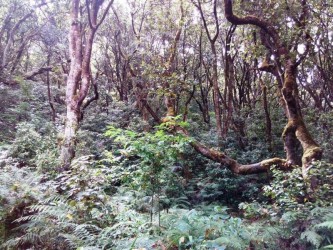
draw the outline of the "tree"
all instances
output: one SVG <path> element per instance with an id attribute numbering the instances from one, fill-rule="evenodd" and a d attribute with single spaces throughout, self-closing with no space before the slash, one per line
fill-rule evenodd
<path id="1" fill-rule="evenodd" d="M 2 7 L 6 8 L 8 9 L 2 9 L 6 14 L 1 24 L 0 31 L 0 82 L 6 85 L 16 85 L 20 82 L 17 78 L 25 80 L 33 80 L 35 76 L 52 70 L 52 67 L 43 65 L 38 65 L 38 68 L 34 67 L 30 72 L 27 66 L 23 67 L 21 63 L 26 55 L 29 55 L 28 49 L 32 46 L 32 42 L 36 41 L 41 29 L 43 25 L 38 23 L 36 12 L 42 7 L 46 5 L 46 2 L 39 3 L 30 8 L 26 8 L 26 4 L 17 1 L 13 1 Z M 25 60 L 29 61 L 28 58 Z"/>
<path id="2" fill-rule="evenodd" d="M 82 7 L 79 0 L 72 0 L 71 15 L 71 25 L 69 33 L 70 69 L 66 85 L 66 119 L 63 142 L 61 148 L 61 161 L 64 168 L 68 168 L 71 161 L 75 157 L 76 133 L 78 129 L 81 115 L 81 110 L 91 85 L 91 68 L 90 64 L 93 45 L 96 32 L 104 20 L 114 0 L 110 1 L 101 16 L 99 21 L 98 19 L 98 15 L 101 8 L 103 6 L 104 0 L 86 0 L 85 5 L 87 12 L 87 23 L 82 23 L 83 20 L 80 11 Z"/>
<path id="3" fill-rule="evenodd" d="M 309 48 L 310 38 L 305 26 L 309 13 L 307 0 L 301 1 L 301 10 L 299 15 L 294 18 L 295 24 L 300 31 L 293 35 L 288 42 L 283 43 L 278 31 L 274 27 L 274 25 L 256 16 L 252 16 L 239 17 L 233 14 L 232 0 L 224 0 L 225 13 L 227 20 L 235 25 L 255 25 L 261 29 L 261 41 L 268 50 L 268 53 L 274 55 L 276 65 L 262 65 L 260 70 L 271 72 L 283 72 L 283 83 L 281 87 L 281 93 L 288 120 L 288 123 L 283 132 L 283 136 L 287 157 L 287 161 L 294 165 L 300 164 L 296 150 L 295 136 L 301 144 L 303 149 L 302 161 L 303 175 L 306 176 L 308 168 L 312 161 L 320 159 L 322 155 L 322 150 L 309 133 L 304 122 L 298 100 L 297 68 L 304 59 L 307 53 L 307 51 L 297 59 L 292 48 L 297 48 L 299 42 L 301 43 L 300 37 L 304 37 L 306 45 Z"/>
<path id="4" fill-rule="evenodd" d="M 305 26 L 308 15 L 308 6 L 307 1 L 303 0 L 301 3 L 300 14 L 296 16 L 292 16 L 296 26 L 298 27 L 297 32 L 291 35 L 290 41 L 284 42 L 274 25 L 265 20 L 254 15 L 248 15 L 241 18 L 233 14 L 232 0 L 224 0 L 225 15 L 228 21 L 235 25 L 253 25 L 260 28 L 260 33 L 261 43 L 266 47 L 267 51 L 266 59 L 259 69 L 263 71 L 271 73 L 278 78 L 277 80 L 279 84 L 282 102 L 288 121 L 282 135 L 283 136 L 287 159 L 275 158 L 265 160 L 259 163 L 244 165 L 229 157 L 223 153 L 216 150 L 211 149 L 197 141 L 192 141 L 191 144 L 196 150 L 205 156 L 226 166 L 232 171 L 239 174 L 250 174 L 262 172 L 266 172 L 272 165 L 277 165 L 283 169 L 287 169 L 292 165 L 297 165 L 302 164 L 302 171 L 305 178 L 312 161 L 321 159 L 322 154 L 322 150 L 312 137 L 307 129 L 303 119 L 298 99 L 297 68 L 307 55 L 307 51 L 297 58 L 294 53 L 303 37 L 307 48 L 309 48 L 310 38 Z M 298 140 L 301 144 L 303 149 L 303 153 L 301 159 L 297 153 L 297 144 Z M 275 64 L 271 64 L 267 62 L 271 55 L 274 55 Z M 188 134 L 183 128 L 177 128 L 181 133 Z M 279 72 L 283 72 L 283 76 L 281 77 Z"/>

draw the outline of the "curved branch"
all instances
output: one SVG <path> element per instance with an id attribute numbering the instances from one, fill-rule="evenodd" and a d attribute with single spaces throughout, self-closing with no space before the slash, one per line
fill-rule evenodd
<path id="1" fill-rule="evenodd" d="M 251 164 L 240 164 L 235 160 L 229 157 L 222 152 L 212 149 L 202 144 L 197 141 L 192 141 L 191 145 L 195 150 L 207 158 L 226 166 L 230 170 L 235 174 L 244 175 L 263 173 L 268 172 L 272 166 L 276 166 L 281 169 L 285 170 L 290 169 L 290 165 L 288 164 L 287 160 L 279 158 L 275 158 L 267 159 L 257 163 Z"/>
<path id="2" fill-rule="evenodd" d="M 233 24 L 238 25 L 248 25 L 248 24 L 256 26 L 260 28 L 270 35 L 270 36 L 273 40 L 277 48 L 280 48 L 280 38 L 276 30 L 271 23 L 256 16 L 250 15 L 245 16 L 243 17 L 239 17 L 233 14 L 232 0 L 224 0 L 225 12 L 225 16 L 227 20 Z"/>
<path id="3" fill-rule="evenodd" d="M 30 80 L 34 81 L 34 77 L 36 76 L 53 70 L 53 67 L 51 66 L 46 66 L 34 70 L 23 75 L 23 80 Z M 3 77 L 0 77 L 0 83 L 5 84 L 3 85 L 13 86 L 18 85 L 20 84 L 20 80 L 16 80 L 15 77 L 11 77 L 7 78 Z"/>
<path id="4" fill-rule="evenodd" d="M 82 110 L 82 114 L 88 106 L 94 101 L 99 99 L 98 83 L 97 82 L 98 77 L 98 73 L 96 73 L 96 76 L 94 80 L 91 75 L 90 78 L 93 87 L 94 93 L 94 95 L 88 99 L 87 100 L 87 101 L 83 103 Z"/>
<path id="5" fill-rule="evenodd" d="M 198 10 L 202 19 L 205 30 L 208 38 L 211 43 L 215 43 L 216 39 L 217 40 L 219 33 L 219 24 L 217 16 L 217 5 L 216 0 L 214 0 L 213 12 L 215 21 L 216 28 L 216 32 L 212 39 L 210 32 L 209 33 L 208 26 L 208 25 L 202 9 L 200 0 L 197 3 L 192 0 L 191 2 L 193 3 Z"/>
<path id="6" fill-rule="evenodd" d="M 222 152 L 211 148 L 195 140 L 191 140 L 190 145 L 199 153 L 205 157 L 211 160 L 219 163 L 227 167 L 231 171 L 236 174 L 243 175 L 255 174 L 268 172 L 272 166 L 275 166 L 282 170 L 286 170 L 290 169 L 291 165 L 286 159 L 278 158 L 273 158 L 267 159 L 257 163 L 251 164 L 242 164 L 231 158 Z M 188 132 L 183 128 L 177 127 L 176 132 L 180 133 L 188 138 Z"/>
<path id="7" fill-rule="evenodd" d="M 25 74 L 24 77 L 25 80 L 31 80 L 37 75 L 41 74 L 45 72 L 48 72 L 53 70 L 53 67 L 51 66 L 45 66 L 47 67 L 42 67 L 38 69 L 32 71 Z"/>

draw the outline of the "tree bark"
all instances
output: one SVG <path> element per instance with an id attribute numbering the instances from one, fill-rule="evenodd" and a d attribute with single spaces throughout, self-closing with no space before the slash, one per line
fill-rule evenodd
<path id="1" fill-rule="evenodd" d="M 178 29 L 176 33 L 172 44 L 170 48 L 170 54 L 168 59 L 165 65 L 165 69 L 162 74 L 163 76 L 167 78 L 171 77 L 171 76 L 174 71 L 175 58 L 176 58 L 178 42 L 179 42 L 182 30 L 183 23 L 184 17 L 183 3 L 181 2 L 180 10 L 181 12 L 181 16 L 179 22 Z M 163 84 L 163 87 L 165 91 L 164 98 L 165 105 L 167 109 L 166 116 L 162 120 L 164 119 L 165 121 L 169 119 L 170 117 L 174 117 L 176 114 L 176 95 L 170 83 L 170 79 L 166 79 Z"/>
<path id="2" fill-rule="evenodd" d="M 287 160 L 293 154 L 295 149 L 293 144 L 288 146 L 289 141 L 285 139 L 287 139 L 288 133 L 294 133 L 301 144 L 303 149 L 302 162 L 302 170 L 303 176 L 307 176 L 307 172 L 310 165 L 313 160 L 321 159 L 322 155 L 322 150 L 317 143 L 316 143 L 307 129 L 303 119 L 299 105 L 297 101 L 298 89 L 296 78 L 297 73 L 295 65 L 290 59 L 285 66 L 284 84 L 282 90 L 282 94 L 287 108 L 287 112 L 288 122 L 283 132 L 283 139 L 284 137 L 287 153 Z"/>
<path id="3" fill-rule="evenodd" d="M 263 173 L 268 172 L 273 165 L 281 169 L 285 170 L 290 169 L 290 165 L 288 164 L 287 160 L 279 158 L 273 158 L 264 160 L 258 163 L 250 164 L 242 164 L 224 154 L 223 152 L 212 149 L 204 145 L 197 141 L 193 141 L 190 143 L 195 150 L 204 156 L 216 162 L 220 163 L 225 166 L 235 174 L 244 175 Z"/>

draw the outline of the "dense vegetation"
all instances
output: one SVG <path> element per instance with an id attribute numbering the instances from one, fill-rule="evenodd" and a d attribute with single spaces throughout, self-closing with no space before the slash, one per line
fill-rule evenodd
<path id="1" fill-rule="evenodd" d="M 333 248 L 333 23 L 333 4 L 328 0 L 292 0 L 288 1 L 198 0 L 0 0 L 0 249 L 86 249 L 329 249 Z"/>

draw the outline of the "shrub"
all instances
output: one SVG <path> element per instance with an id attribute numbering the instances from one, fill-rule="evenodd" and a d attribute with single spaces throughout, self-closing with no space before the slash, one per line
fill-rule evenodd
<path id="1" fill-rule="evenodd" d="M 106 169 L 94 167 L 88 156 L 74 160 L 71 166 L 71 171 L 65 172 L 58 176 L 55 181 L 47 181 L 43 185 L 36 183 L 37 187 L 50 186 L 56 189 L 53 193 L 46 193 L 43 199 L 36 199 L 25 208 L 27 212 L 20 218 L 16 218 L 15 222 L 21 224 L 16 230 L 21 233 L 13 235 L 4 245 L 5 247 L 43 249 L 76 249 L 79 247 L 103 247 L 109 244 L 109 238 L 102 237 L 104 232 L 102 229 L 113 223 L 113 217 L 111 207 L 108 202 L 108 198 L 103 191 L 108 185 L 106 177 Z"/>
<path id="2" fill-rule="evenodd" d="M 26 168 L 24 169 L 20 169 L 14 166 L 8 166 L 1 169 L 0 180 L 0 222 L 1 226 L 0 235 L 0 239 L 3 240 L 7 238 L 12 234 L 16 235 L 17 233 L 11 231 L 17 224 L 13 222 L 22 216 L 29 214 L 29 210 L 28 207 L 43 199 L 48 194 L 48 186 L 40 183 L 42 176 Z"/>
<path id="3" fill-rule="evenodd" d="M 55 170 L 58 165 L 58 150 L 56 142 L 56 130 L 52 124 L 47 123 L 37 128 L 37 124 L 24 122 L 18 125 L 16 134 L 15 139 L 12 144 L 9 151 L 9 156 L 13 157 L 18 161 L 20 166 L 28 165 L 32 167 L 36 167 L 40 173 L 47 173 L 51 174 Z"/>

